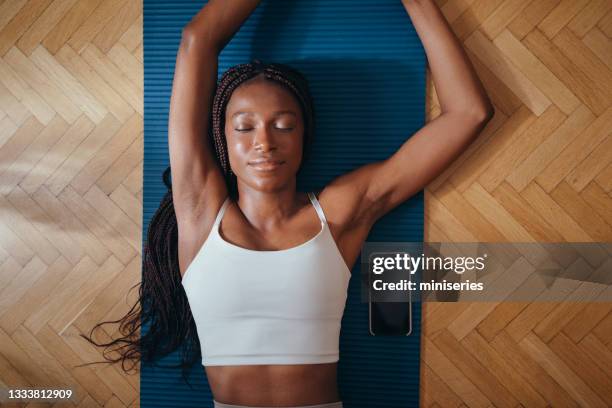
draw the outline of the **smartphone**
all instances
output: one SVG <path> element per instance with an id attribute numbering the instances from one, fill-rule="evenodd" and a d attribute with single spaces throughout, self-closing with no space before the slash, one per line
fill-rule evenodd
<path id="1" fill-rule="evenodd" d="M 412 294 L 410 290 L 408 292 L 406 301 L 389 301 L 383 302 L 373 300 L 371 290 L 368 290 L 369 296 L 369 331 L 372 336 L 409 336 L 412 332 Z M 369 288 L 372 288 L 372 279 L 373 275 L 369 270 Z M 411 281 L 411 274 L 402 273 L 402 277 Z M 375 255 L 379 255 L 382 253 L 376 253 Z"/>

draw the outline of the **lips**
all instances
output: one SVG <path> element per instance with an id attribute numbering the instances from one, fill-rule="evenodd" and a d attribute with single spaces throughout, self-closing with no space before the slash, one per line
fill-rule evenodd
<path id="1" fill-rule="evenodd" d="M 248 163 L 253 169 L 260 171 L 273 171 L 285 162 L 280 160 L 264 159 L 256 160 Z"/>

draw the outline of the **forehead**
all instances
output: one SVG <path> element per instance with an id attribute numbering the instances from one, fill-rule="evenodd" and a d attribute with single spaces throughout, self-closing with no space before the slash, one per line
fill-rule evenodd
<path id="1" fill-rule="evenodd" d="M 242 84 L 234 90 L 227 105 L 226 112 L 230 115 L 234 112 L 240 110 L 246 110 L 254 112 L 262 112 L 282 110 L 293 110 L 300 115 L 300 107 L 295 97 L 290 91 L 279 84 L 270 81 L 257 79 L 253 81 Z"/>

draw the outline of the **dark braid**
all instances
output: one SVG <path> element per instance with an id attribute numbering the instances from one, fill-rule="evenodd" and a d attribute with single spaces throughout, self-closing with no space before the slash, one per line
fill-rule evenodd
<path id="1" fill-rule="evenodd" d="M 170 166 L 163 173 L 163 180 L 168 190 L 148 225 L 147 240 L 144 249 L 142 269 L 142 281 L 129 290 L 139 285 L 139 298 L 126 315 L 117 320 L 101 322 L 95 325 L 88 336 L 80 335 L 97 346 L 105 347 L 103 354 L 108 363 L 121 362 L 124 372 L 129 372 L 141 361 L 157 365 L 156 360 L 173 352 L 182 345 L 180 364 L 167 367 L 182 367 L 182 378 L 190 385 L 187 379 L 188 370 L 196 362 L 201 362 L 201 352 L 194 320 L 182 285 L 178 259 L 178 228 L 173 202 Z M 254 59 L 251 63 L 235 65 L 224 72 L 216 87 L 211 114 L 208 138 L 214 147 L 216 157 L 225 177 L 229 193 L 233 200 L 237 198 L 237 183 L 235 175 L 230 167 L 224 128 L 226 108 L 232 94 L 241 84 L 260 75 L 292 92 L 301 106 L 304 120 L 302 163 L 307 158 L 314 131 L 314 107 L 307 80 L 299 71 L 285 64 L 273 63 L 266 64 Z M 107 342 L 97 342 L 93 340 L 93 332 L 103 324 L 119 323 L 118 331 L 123 336 Z M 148 331 L 142 336 L 139 328 L 149 325 Z M 114 358 L 107 355 L 113 351 L 120 354 Z M 128 360 L 132 363 L 128 370 L 125 365 Z M 105 340 L 109 337 L 102 334 Z"/>

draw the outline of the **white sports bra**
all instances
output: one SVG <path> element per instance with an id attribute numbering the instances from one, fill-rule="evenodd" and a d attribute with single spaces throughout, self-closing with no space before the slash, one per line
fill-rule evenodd
<path id="1" fill-rule="evenodd" d="M 209 235 L 185 272 L 182 281 L 195 322 L 202 352 L 202 365 L 311 364 L 338 361 L 340 324 L 346 303 L 348 283 L 351 274 L 331 234 L 321 206 L 313 193 L 307 193 L 321 221 L 321 230 L 316 236 L 298 246 L 281 250 L 259 251 L 244 248 L 225 241 L 219 233 L 219 225 L 230 199 L 226 199 L 219 211 Z"/>

